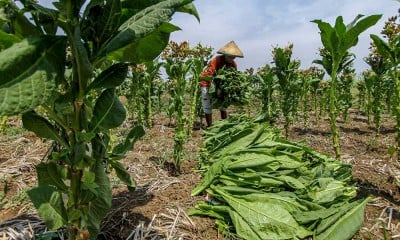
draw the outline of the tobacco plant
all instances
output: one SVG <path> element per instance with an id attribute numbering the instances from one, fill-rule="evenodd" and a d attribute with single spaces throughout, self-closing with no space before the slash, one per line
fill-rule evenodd
<path id="1" fill-rule="evenodd" d="M 191 67 L 189 70 L 191 74 L 190 78 L 189 89 L 190 97 L 190 101 L 189 116 L 187 130 L 188 136 L 190 136 L 194 127 L 194 124 L 197 111 L 199 105 L 201 101 L 200 100 L 199 87 L 198 85 L 201 73 L 207 62 L 202 59 L 198 58 L 193 58 L 189 61 L 191 61 Z"/>
<path id="2" fill-rule="evenodd" d="M 396 148 L 398 161 L 400 161 L 400 80 L 398 71 L 398 67 L 400 63 L 400 24 L 396 21 L 398 20 L 398 16 L 390 18 L 385 24 L 385 27 L 382 33 L 384 34 L 387 39 L 387 42 L 382 39 L 376 35 L 370 34 L 371 37 L 378 53 L 387 61 L 388 66 L 387 66 L 389 74 L 391 78 L 394 83 L 395 101 L 395 105 L 393 109 L 396 120 L 396 129 L 397 133 L 396 140 L 397 144 Z"/>
<path id="3" fill-rule="evenodd" d="M 165 60 L 167 65 L 172 64 L 167 61 L 180 62 L 185 62 L 190 65 L 188 72 L 187 80 L 188 80 L 187 86 L 187 90 L 184 97 L 190 102 L 189 107 L 189 116 L 187 124 L 187 130 L 189 136 L 194 126 L 194 121 L 196 116 L 201 117 L 200 95 L 199 92 L 199 77 L 203 69 L 211 57 L 212 48 L 203 46 L 199 43 L 192 48 L 190 47 L 189 42 L 185 41 L 180 43 L 179 44 L 171 40 L 168 45 L 164 50 L 161 57 Z M 168 109 L 168 113 L 171 119 L 174 112 L 175 107 L 174 103 L 173 97 Z M 172 82 L 172 86 L 170 89 L 170 94 L 174 95 L 174 85 Z"/>
<path id="4" fill-rule="evenodd" d="M 143 104 L 144 96 L 146 87 L 143 81 L 146 69 L 146 67 L 143 63 L 138 65 L 133 65 L 129 67 L 129 71 L 127 79 L 119 86 L 117 90 L 117 94 L 126 98 L 126 103 L 125 105 L 127 109 L 129 118 L 132 119 L 141 125 L 145 125 L 145 116 L 144 112 L 145 104 Z"/>
<path id="5" fill-rule="evenodd" d="M 273 69 L 275 74 L 278 78 L 279 90 L 281 98 L 281 108 L 285 119 L 284 126 L 285 132 L 285 136 L 288 137 L 289 128 L 291 124 L 292 124 L 297 113 L 298 104 L 300 99 L 299 91 L 301 83 L 298 79 L 297 72 L 300 66 L 300 61 L 292 59 L 293 48 L 293 44 L 289 44 L 287 47 L 283 48 L 275 47 L 273 50 L 273 59 L 275 65 Z"/>
<path id="6" fill-rule="evenodd" d="M 41 5 L 35 1 L 23 0 L 16 4 L 12 1 L 0 0 L 0 7 L 2 12 L 0 36 L 1 45 L 7 46 L 0 51 L 0 115 L 13 115 L 22 114 L 23 126 L 38 136 L 53 141 L 53 147 L 50 155 L 36 167 L 38 179 L 38 186 L 28 191 L 29 196 L 48 228 L 55 230 L 66 226 L 68 239 L 95 239 L 100 230 L 100 222 L 111 207 L 112 191 L 107 173 L 112 170 L 133 191 L 135 187 L 135 183 L 120 161 L 132 147 L 135 141 L 144 134 L 143 127 L 134 126 L 123 141 L 114 146 L 110 145 L 110 130 L 121 125 L 125 120 L 126 112 L 114 90 L 126 79 L 129 63 L 136 64 L 153 60 L 167 44 L 170 32 L 180 29 L 169 23 L 173 14 L 178 10 L 198 16 L 191 0 L 143 1 L 107 0 L 103 1 L 83 1 L 61 0 L 53 3 L 53 8 Z"/>
<path id="7" fill-rule="evenodd" d="M 319 120 L 320 116 L 319 112 L 319 108 L 320 104 L 318 103 L 322 101 L 323 90 L 322 87 L 323 80 L 325 73 L 323 69 L 315 67 L 311 67 L 308 69 L 310 76 L 311 74 L 312 79 L 310 83 L 310 90 L 312 106 L 316 119 L 317 123 Z"/>
<path id="8" fill-rule="evenodd" d="M 127 105 L 129 112 L 133 117 L 136 113 L 136 121 L 139 123 L 151 128 L 153 124 L 153 106 L 160 103 L 155 100 L 159 99 L 159 93 L 156 93 L 157 88 L 155 86 L 157 83 L 156 79 L 159 78 L 161 63 L 156 60 L 155 61 L 149 62 L 131 67 L 131 76 L 124 82 L 124 86 L 121 88 L 120 92 L 127 97 Z"/>
<path id="9" fill-rule="evenodd" d="M 297 71 L 299 79 L 302 82 L 299 89 L 300 101 L 301 110 L 303 118 L 304 127 L 307 129 L 309 128 L 309 115 L 313 107 L 315 108 L 315 112 L 317 112 L 316 107 L 317 97 L 317 93 L 319 89 L 319 84 L 322 79 L 323 74 L 321 75 L 316 67 L 311 67 L 304 70 L 299 70 Z"/>
<path id="10" fill-rule="evenodd" d="M 329 96 L 329 112 L 331 132 L 332 136 L 333 146 L 335 152 L 336 158 L 340 158 L 340 149 L 339 136 L 336 124 L 336 119 L 338 115 L 336 107 L 336 99 L 335 92 L 336 94 L 337 76 L 339 73 L 340 64 L 343 63 L 344 58 L 349 55 L 348 50 L 357 44 L 359 35 L 371 26 L 375 25 L 382 15 L 373 15 L 365 17 L 362 15 L 358 15 L 350 24 L 346 25 L 344 24 L 342 16 L 337 17 L 334 26 L 333 26 L 328 23 L 321 20 L 313 20 L 312 22 L 316 23 L 320 31 L 321 41 L 326 51 L 327 58 L 323 56 L 322 62 L 325 69 L 331 77 Z"/>
<path id="11" fill-rule="evenodd" d="M 337 106 L 338 110 L 342 113 L 343 119 L 344 121 L 348 121 L 349 115 L 349 109 L 352 107 L 353 103 L 353 96 L 351 90 L 354 84 L 355 74 L 355 69 L 350 66 L 348 66 L 343 69 L 342 74 L 340 74 L 338 78 L 337 99 Z"/>
<path id="12" fill-rule="evenodd" d="M 171 99 L 173 106 L 174 114 L 176 114 L 176 123 L 174 139 L 175 143 L 173 156 L 177 173 L 180 173 L 180 169 L 183 153 L 183 146 L 187 139 L 187 132 L 185 131 L 185 127 L 187 123 L 187 119 L 184 112 L 185 102 L 185 94 L 187 90 L 187 85 L 188 85 L 186 77 L 190 69 L 192 64 L 189 60 L 185 61 L 179 61 L 175 62 L 172 58 L 167 58 L 165 63 L 166 73 L 167 73 L 172 86 L 173 86 L 170 91 L 171 95 Z"/>
<path id="13" fill-rule="evenodd" d="M 362 73 L 362 82 L 363 84 L 358 87 L 360 92 L 364 94 L 363 99 L 364 97 L 363 104 L 363 109 L 362 109 L 367 117 L 367 124 L 371 126 L 371 117 L 373 105 L 373 88 L 375 80 L 375 73 L 371 70 L 367 70 Z M 362 97 L 361 95 L 360 98 Z"/>
<path id="14" fill-rule="evenodd" d="M 370 66 L 373 73 L 369 75 L 368 81 L 370 81 L 369 85 L 371 85 L 371 90 L 370 88 L 372 100 L 371 108 L 373 113 L 376 133 L 377 137 L 379 135 L 381 120 L 382 119 L 381 114 L 384 109 L 385 92 L 385 77 L 387 69 L 386 63 L 384 58 L 377 53 L 377 52 L 373 50 L 373 52 L 369 54 L 369 56 L 364 59 L 366 63 Z M 372 43 L 372 49 L 375 49 L 375 48 Z"/>
<path id="15" fill-rule="evenodd" d="M 275 92 L 278 90 L 278 86 L 277 79 L 270 65 L 267 64 L 259 70 L 255 76 L 257 81 L 258 85 L 255 89 L 257 89 L 256 95 L 260 97 L 262 104 L 261 113 L 257 117 L 257 121 L 262 122 L 267 122 L 271 124 L 275 123 L 278 115 L 277 110 L 276 102 L 273 97 Z"/>

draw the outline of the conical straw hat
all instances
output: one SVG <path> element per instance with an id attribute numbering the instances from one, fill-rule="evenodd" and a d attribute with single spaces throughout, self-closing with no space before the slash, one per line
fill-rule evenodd
<path id="1" fill-rule="evenodd" d="M 244 57 L 242 52 L 239 48 L 234 41 L 231 41 L 217 51 L 217 53 L 221 54 L 228 55 L 236 57 L 240 57 L 242 58 Z"/>

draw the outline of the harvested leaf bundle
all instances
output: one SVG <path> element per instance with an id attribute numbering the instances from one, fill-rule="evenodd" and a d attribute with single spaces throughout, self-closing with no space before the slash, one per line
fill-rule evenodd
<path id="1" fill-rule="evenodd" d="M 200 164 L 204 172 L 203 181 L 192 191 L 192 195 L 197 195 L 205 191 L 211 194 L 219 206 L 214 206 L 203 202 L 198 204 L 195 209 L 191 210 L 189 214 L 196 215 L 209 216 L 217 219 L 216 223 L 223 232 L 231 234 L 237 234 L 240 238 L 253 240 L 262 239 L 302 239 L 312 236 L 316 239 L 334 239 L 341 240 L 350 239 L 362 226 L 364 214 L 364 209 L 369 199 L 356 199 L 356 188 L 352 180 L 351 166 L 335 159 L 317 152 L 301 144 L 288 141 L 282 138 L 279 131 L 274 127 L 264 124 L 257 124 L 250 118 L 241 115 L 219 122 L 206 130 Z"/>
<path id="2" fill-rule="evenodd" d="M 211 94 L 213 101 L 212 103 L 214 108 L 226 108 L 232 105 L 239 106 L 245 105 L 250 102 L 251 86 L 246 75 L 242 72 L 236 70 L 232 68 L 222 68 L 217 71 L 217 73 L 209 90 L 210 95 Z"/>

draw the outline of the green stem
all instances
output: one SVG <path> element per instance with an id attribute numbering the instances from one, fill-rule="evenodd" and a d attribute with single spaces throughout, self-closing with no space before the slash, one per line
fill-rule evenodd
<path id="1" fill-rule="evenodd" d="M 70 208 L 71 208 L 69 212 L 79 212 L 79 203 L 80 189 L 82 174 L 82 170 L 78 170 L 72 167 L 71 167 L 69 171 L 71 174 L 71 183 L 69 197 L 69 202 Z M 77 218 L 79 219 L 74 219 L 74 221 L 70 223 L 73 226 L 70 228 L 69 235 L 69 240 L 73 240 L 77 239 L 81 228 L 81 217 Z"/>
<path id="2" fill-rule="evenodd" d="M 187 135 L 190 136 L 192 132 L 194 125 L 195 114 L 198 97 L 198 88 L 197 84 L 199 77 L 197 76 L 193 76 L 192 81 L 191 87 L 192 88 L 190 92 L 192 92 L 190 108 L 189 117 L 188 128 Z"/>
<path id="3" fill-rule="evenodd" d="M 329 111 L 330 123 L 332 138 L 335 155 L 338 160 L 340 157 L 340 148 L 339 137 L 336 125 L 337 112 L 336 111 L 336 99 L 335 95 L 336 89 L 336 83 L 338 64 L 333 63 L 333 66 L 331 83 L 329 95 Z"/>
<path id="4" fill-rule="evenodd" d="M 50 107 L 44 104 L 42 105 L 41 105 L 51 117 L 51 118 L 61 126 L 67 131 L 71 130 L 70 129 L 69 127 Z"/>
<path id="5" fill-rule="evenodd" d="M 393 77 L 395 82 L 396 88 L 396 96 L 397 102 L 396 111 L 395 116 L 396 114 L 396 130 L 397 134 L 396 138 L 397 144 L 397 159 L 399 163 L 400 161 L 400 80 L 398 77 L 397 70 L 395 67 L 393 70 Z M 396 65 L 397 67 L 397 64 Z"/>

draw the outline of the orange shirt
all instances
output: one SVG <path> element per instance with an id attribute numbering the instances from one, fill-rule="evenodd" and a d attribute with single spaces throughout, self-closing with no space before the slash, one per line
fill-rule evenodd
<path id="1" fill-rule="evenodd" d="M 202 73 L 201 76 L 200 86 L 202 87 L 206 87 L 211 85 L 212 79 L 206 79 L 203 77 L 211 77 L 215 76 L 216 72 L 220 69 L 224 67 L 227 68 L 233 68 L 237 70 L 237 65 L 235 61 L 233 61 L 229 63 L 225 61 L 225 56 L 223 55 L 219 55 L 215 57 L 208 63 L 208 65 Z"/>

